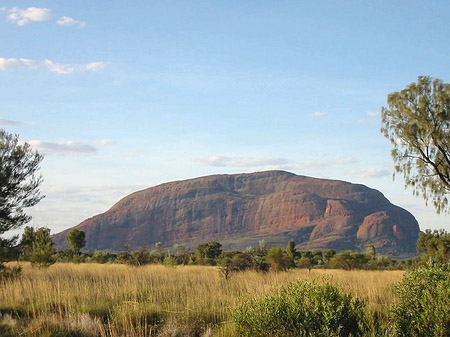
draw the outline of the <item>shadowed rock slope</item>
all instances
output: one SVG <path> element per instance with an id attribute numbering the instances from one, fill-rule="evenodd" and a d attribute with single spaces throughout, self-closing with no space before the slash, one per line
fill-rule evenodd
<path id="1" fill-rule="evenodd" d="M 86 249 L 123 250 L 126 243 L 135 248 L 147 246 L 151 248 L 160 240 L 166 247 L 180 242 L 192 247 L 199 243 L 211 240 L 220 241 L 226 249 L 242 249 L 249 246 L 257 247 L 259 240 L 264 239 L 271 244 L 285 245 L 291 238 L 304 249 L 365 250 L 366 245 L 372 242 L 380 253 L 393 254 L 413 253 L 419 230 L 417 220 L 407 211 L 392 204 L 378 191 L 365 186 L 341 181 L 311 178 L 282 171 L 268 171 L 248 174 L 216 175 L 167 183 L 136 192 L 122 199 L 106 212 L 86 220 L 74 228 L 85 231 L 87 242 Z M 65 238 L 73 227 L 53 236 L 53 240 L 58 247 L 67 246 Z"/>

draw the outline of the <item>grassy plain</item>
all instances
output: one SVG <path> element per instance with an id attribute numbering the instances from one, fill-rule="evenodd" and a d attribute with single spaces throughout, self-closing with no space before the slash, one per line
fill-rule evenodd
<path id="1" fill-rule="evenodd" d="M 37 269 L 23 263 L 23 272 L 20 278 L 0 283 L 0 326 L 1 336 L 22 336 L 39 337 L 62 336 L 81 337 L 108 336 L 112 337 L 175 336 L 237 336 L 230 315 L 242 297 L 258 297 L 268 293 L 273 293 L 286 284 L 299 278 L 309 279 L 326 277 L 344 291 L 366 301 L 368 311 L 373 319 L 370 324 L 387 324 L 388 309 L 395 299 L 393 284 L 402 278 L 403 271 L 369 271 L 317 270 L 298 269 L 277 273 L 259 273 L 252 271 L 235 273 L 227 281 L 216 267 L 194 266 L 167 267 L 159 265 L 136 267 L 113 264 L 66 264 L 58 263 L 47 269 Z"/>

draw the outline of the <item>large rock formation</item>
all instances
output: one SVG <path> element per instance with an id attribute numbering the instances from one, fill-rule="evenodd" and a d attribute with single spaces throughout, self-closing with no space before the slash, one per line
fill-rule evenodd
<path id="1" fill-rule="evenodd" d="M 261 238 L 272 244 L 285 245 L 291 238 L 304 249 L 343 249 L 364 250 L 367 244 L 372 243 L 377 247 L 379 252 L 394 254 L 414 252 L 419 229 L 418 223 L 409 212 L 392 204 L 378 191 L 365 186 L 341 181 L 311 178 L 282 171 L 268 171 L 248 174 L 216 175 L 168 183 L 136 192 L 122 199 L 106 212 L 84 221 L 75 227 L 86 232 L 87 249 L 123 250 L 126 243 L 133 247 L 154 247 L 155 243 L 161 241 L 166 247 L 178 243 L 185 243 L 192 247 L 199 243 L 211 240 L 220 241 L 227 249 L 241 249 L 251 245 L 256 247 Z M 57 234 L 53 238 L 58 247 L 66 246 L 65 238 L 72 228 Z"/>

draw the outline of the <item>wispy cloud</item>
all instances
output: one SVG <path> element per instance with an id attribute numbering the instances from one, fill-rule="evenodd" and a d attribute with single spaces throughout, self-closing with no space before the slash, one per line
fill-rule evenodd
<path id="1" fill-rule="evenodd" d="M 82 142 L 73 141 L 57 142 L 51 142 L 36 140 L 32 140 L 28 142 L 28 143 L 39 151 L 45 154 L 50 154 L 55 153 L 71 155 L 90 154 L 95 154 L 99 151 L 95 147 L 89 144 Z"/>
<path id="2" fill-rule="evenodd" d="M 109 145 L 113 145 L 117 144 L 117 141 L 116 141 L 109 139 L 103 139 L 101 140 L 93 141 L 92 143 L 95 145 L 104 146 Z"/>
<path id="3" fill-rule="evenodd" d="M 358 162 L 358 160 L 352 157 L 344 157 L 336 156 L 338 157 L 334 157 L 333 163 L 335 164 L 342 165 L 349 164 L 353 164 Z"/>
<path id="4" fill-rule="evenodd" d="M 99 71 L 103 69 L 107 66 L 107 62 L 93 62 L 85 64 L 75 65 L 61 64 L 55 63 L 50 60 L 39 61 L 27 59 L 19 58 L 21 59 L 13 58 L 0 58 L 0 71 L 4 71 L 17 69 L 24 68 L 36 70 L 37 69 L 42 69 L 59 74 L 68 74 L 84 72 L 89 71 L 95 72 Z"/>
<path id="5" fill-rule="evenodd" d="M 379 178 L 387 176 L 390 174 L 388 170 L 384 169 L 374 168 L 366 168 L 362 169 L 354 170 L 350 171 L 351 175 L 357 178 Z"/>
<path id="6" fill-rule="evenodd" d="M 23 26 L 31 22 L 40 22 L 49 20 L 54 17 L 50 9 L 46 8 L 42 8 L 34 7 L 24 8 L 14 7 L 9 9 L 5 7 L 1 7 L 0 11 L 9 13 L 6 17 L 7 21 L 8 21 L 19 26 Z M 68 16 L 62 16 L 57 19 L 56 24 L 63 26 L 73 26 L 81 28 L 87 24 L 83 21 L 77 20 L 72 18 Z"/>
<path id="7" fill-rule="evenodd" d="M 299 170 L 310 169 L 317 169 L 329 167 L 337 165 L 343 165 L 357 162 L 354 158 L 337 157 L 332 160 L 322 160 L 302 162 L 295 162 L 285 158 L 273 157 L 254 158 L 252 157 L 239 157 L 217 156 L 211 156 L 204 158 L 198 158 L 193 161 L 198 165 L 204 166 L 227 167 L 257 168 L 278 169 L 295 169 Z"/>
<path id="8" fill-rule="evenodd" d="M 310 115 L 313 117 L 323 117 L 329 114 L 325 112 L 315 112 Z"/>
<path id="9" fill-rule="evenodd" d="M 62 16 L 57 20 L 57 24 L 59 25 L 66 26 L 76 26 L 80 28 L 84 27 L 86 24 L 85 22 L 76 20 L 70 17 L 66 16 Z"/>
<path id="10" fill-rule="evenodd" d="M 375 111 L 367 111 L 366 113 L 367 115 L 372 117 L 376 117 L 380 115 L 380 113 Z"/>
<path id="11" fill-rule="evenodd" d="M 194 162 L 198 164 L 203 166 L 232 167 L 255 167 L 277 165 L 285 165 L 289 163 L 288 159 L 280 158 L 256 158 L 242 157 L 238 157 L 214 156 L 208 156 L 210 157 L 199 159 L 195 159 Z"/>
<path id="12" fill-rule="evenodd" d="M 0 118 L 0 125 L 3 126 L 21 126 L 27 124 L 27 123 L 19 121 L 11 120 Z"/>
<path id="13" fill-rule="evenodd" d="M 368 119 L 359 119 L 356 121 L 358 124 L 367 125 L 378 125 L 380 122 L 378 118 L 372 118 Z M 375 111 L 367 111 L 366 114 L 367 116 L 372 117 L 376 117 L 380 116 L 380 113 Z"/>
<path id="14" fill-rule="evenodd" d="M 103 139 L 90 142 L 75 141 L 52 142 L 48 141 L 34 140 L 28 141 L 29 144 L 40 152 L 46 154 L 78 155 L 86 155 L 97 154 L 98 152 L 97 146 L 101 146 L 114 145 L 118 143 L 114 140 L 108 139 Z"/>
<path id="15" fill-rule="evenodd" d="M 51 19 L 53 16 L 50 9 L 46 8 L 28 7 L 30 8 L 23 9 L 16 7 L 9 9 L 9 15 L 7 15 L 7 20 L 12 23 L 19 25 L 17 26 L 22 26 L 30 22 L 36 22 L 45 21 Z"/>

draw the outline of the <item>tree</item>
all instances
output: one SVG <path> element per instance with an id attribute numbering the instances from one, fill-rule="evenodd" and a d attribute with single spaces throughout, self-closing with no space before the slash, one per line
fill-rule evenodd
<path id="1" fill-rule="evenodd" d="M 333 257 L 329 262 L 332 267 L 347 270 L 357 269 L 361 269 L 365 267 L 367 263 L 367 258 L 365 254 L 359 253 L 355 253 L 350 250 L 340 252 Z"/>
<path id="2" fill-rule="evenodd" d="M 376 256 L 376 249 L 374 245 L 373 244 L 369 244 L 367 247 L 366 251 L 366 255 L 369 260 L 374 260 Z"/>
<path id="3" fill-rule="evenodd" d="M 401 91 L 388 94 L 388 107 L 382 107 L 382 126 L 381 131 L 391 142 L 394 147 L 391 153 L 395 166 L 395 172 L 403 173 L 406 186 L 412 186 L 414 195 L 422 195 L 426 202 L 431 201 L 436 209 L 437 213 L 450 211 L 447 195 L 450 193 L 450 84 L 444 84 L 441 80 L 421 75 L 416 83 L 411 84 Z"/>
<path id="4" fill-rule="evenodd" d="M 33 237 L 31 250 L 29 254 L 29 259 L 33 266 L 37 266 L 40 268 L 44 267 L 48 267 L 56 261 L 54 255 L 56 251 L 53 246 L 53 243 L 50 236 L 50 229 L 42 227 L 34 231 L 34 237 Z"/>
<path id="5" fill-rule="evenodd" d="M 41 162 L 43 158 L 37 151 L 31 149 L 29 143 L 19 143 L 18 136 L 7 133 L 4 129 L 0 129 L 0 235 L 10 230 L 18 228 L 30 221 L 31 217 L 24 212 L 24 209 L 35 205 L 44 197 L 40 194 L 39 187 L 42 182 L 42 176 L 38 174 Z M 8 261 L 9 249 L 16 243 L 16 238 L 6 239 L 0 238 L 0 271 L 5 269 L 4 262 Z"/>
<path id="6" fill-rule="evenodd" d="M 270 264 L 270 268 L 274 271 L 281 271 L 286 269 L 284 264 L 283 261 L 283 252 L 281 248 L 279 247 L 272 247 L 268 252 L 267 256 L 267 260 L 268 260 Z"/>
<path id="7" fill-rule="evenodd" d="M 197 246 L 196 251 L 197 256 L 201 259 L 215 259 L 219 257 L 222 252 L 221 247 L 222 245 L 218 242 L 214 241 L 210 241 L 210 242 L 203 243 Z"/>
<path id="8" fill-rule="evenodd" d="M 291 240 L 290 240 L 287 245 L 286 247 L 286 251 L 287 255 L 292 259 L 295 259 L 297 253 L 295 247 L 295 241 Z"/>
<path id="9" fill-rule="evenodd" d="M 30 226 L 26 226 L 22 235 L 21 241 L 20 241 L 18 246 L 20 250 L 20 258 L 23 259 L 28 260 L 32 249 L 32 245 L 35 237 L 35 228 Z"/>
<path id="10" fill-rule="evenodd" d="M 425 253 L 425 259 L 433 259 L 439 263 L 444 264 L 450 261 L 450 233 L 448 233 L 444 230 L 436 230 L 432 231 L 428 229 L 424 232 L 419 233 L 419 238 L 417 242 L 417 251 Z"/>
<path id="11" fill-rule="evenodd" d="M 73 229 L 69 234 L 67 237 L 67 240 L 72 249 L 75 254 L 79 255 L 81 249 L 85 246 L 86 242 L 85 237 L 85 232 L 77 229 Z"/>

